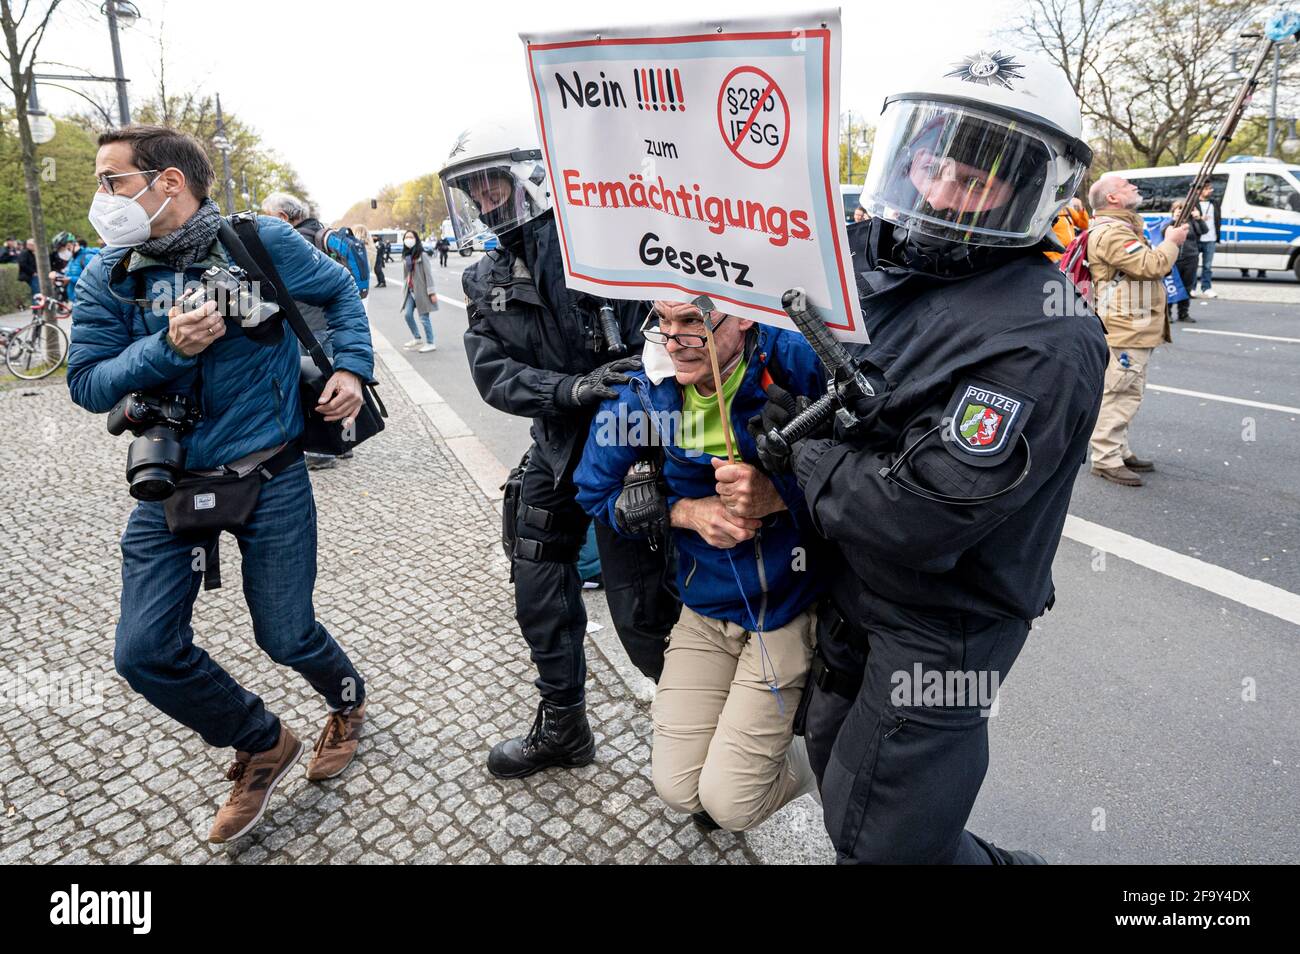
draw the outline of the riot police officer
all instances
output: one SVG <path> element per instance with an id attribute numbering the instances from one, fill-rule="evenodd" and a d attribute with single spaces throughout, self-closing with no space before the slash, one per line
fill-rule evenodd
<path id="1" fill-rule="evenodd" d="M 850 418 L 837 421 L 833 434 L 797 442 L 790 457 L 816 524 L 844 555 L 819 622 L 819 653 L 802 719 L 832 841 L 843 862 L 1042 863 L 1035 853 L 1002 850 L 964 829 L 988 765 L 988 706 L 1025 643 L 1032 622 L 1054 603 L 1051 569 L 1074 483 L 1099 406 L 1107 353 L 1102 327 L 1042 252 L 1055 215 L 1074 192 L 1092 156 L 1082 140 L 1079 103 L 1060 69 L 1034 57 L 992 46 L 950 57 L 886 99 L 861 200 L 873 218 L 863 224 L 855 267 L 870 345 L 858 350 L 867 387 L 845 391 Z M 766 423 L 779 423 L 787 415 L 769 403 Z"/>
<path id="2" fill-rule="evenodd" d="M 567 289 L 544 163 L 530 128 L 489 121 L 462 134 L 440 174 L 455 234 L 462 247 L 490 230 L 501 245 L 465 271 L 462 280 L 470 323 L 464 339 L 473 379 L 486 402 L 501 411 L 531 418 L 533 440 L 514 507 L 512 574 L 516 597 L 516 617 L 538 671 L 539 708 L 532 727 L 525 735 L 499 743 L 489 752 L 488 770 L 497 777 L 519 778 L 551 766 L 580 767 L 593 761 L 595 748 L 584 705 L 586 616 L 576 562 L 590 520 L 576 502 L 572 479 L 597 405 L 640 364 L 641 326 L 649 308 L 634 302 L 606 302 Z M 606 594 L 618 635 L 635 666 L 655 680 L 663 668 L 664 643 L 680 611 L 665 553 L 597 526 L 597 536 Z"/>

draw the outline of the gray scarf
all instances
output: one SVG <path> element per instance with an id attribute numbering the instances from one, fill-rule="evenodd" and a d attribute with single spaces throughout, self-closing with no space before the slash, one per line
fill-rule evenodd
<path id="1" fill-rule="evenodd" d="M 165 263 L 178 271 L 182 271 L 192 265 L 206 254 L 216 237 L 221 217 L 218 207 L 211 198 L 205 198 L 192 216 L 182 225 L 166 235 L 148 240 L 137 247 L 142 253 Z"/>

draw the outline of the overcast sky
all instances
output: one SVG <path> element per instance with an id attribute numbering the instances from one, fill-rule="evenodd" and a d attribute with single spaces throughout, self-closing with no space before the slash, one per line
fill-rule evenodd
<path id="1" fill-rule="evenodd" d="M 617 24 L 696 21 L 824 8 L 773 0 L 665 0 L 633 7 L 579 0 L 551 3 L 536 0 L 442 1 L 427 5 L 349 0 L 226 0 L 218 4 L 186 0 L 136 0 L 144 19 L 122 33 L 124 68 L 136 100 L 156 93 L 160 32 L 166 41 L 168 87 L 221 94 L 223 105 L 259 130 L 267 144 L 297 168 L 327 221 L 383 186 L 438 169 L 461 129 L 500 110 L 527 116 L 529 98 L 521 31 L 600 28 Z M 1011 0 L 928 0 L 921 2 L 860 3 L 843 10 L 841 108 L 873 118 L 891 82 L 915 58 L 929 59 L 926 49 L 950 49 L 1002 25 L 1017 5 Z M 60 13 L 42 48 L 42 59 L 70 64 L 101 75 L 112 75 L 111 47 L 98 0 L 68 0 L 68 14 Z M 56 113 L 85 107 L 73 94 L 42 88 L 42 105 Z"/>

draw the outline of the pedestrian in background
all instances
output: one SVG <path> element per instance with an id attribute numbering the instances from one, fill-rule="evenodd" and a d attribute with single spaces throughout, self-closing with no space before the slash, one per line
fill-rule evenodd
<path id="1" fill-rule="evenodd" d="M 83 245 L 75 236 L 72 245 L 72 257 L 62 272 L 67 281 L 67 293 L 70 301 L 76 302 L 76 286 L 85 268 L 100 251 L 99 247 Z"/>
<path id="2" fill-rule="evenodd" d="M 3 249 L 0 249 L 0 264 L 4 264 L 16 262 L 20 252 L 20 247 L 16 238 L 10 237 L 5 240 Z"/>
<path id="3" fill-rule="evenodd" d="M 1166 318 L 1171 322 L 1195 323 L 1196 319 L 1191 316 L 1189 309 L 1191 292 L 1193 292 L 1199 256 L 1199 241 L 1190 239 L 1181 244 L 1175 267 L 1189 296 L 1174 304 L 1166 304 Z M 1178 200 L 1172 206 L 1170 216 L 1158 223 L 1154 231 L 1163 237 L 1186 205 L 1183 200 Z M 1192 211 L 1189 223 L 1194 237 L 1199 237 L 1207 228 L 1198 211 Z"/>
<path id="4" fill-rule="evenodd" d="M 442 268 L 447 266 L 450 243 L 445 236 L 439 239 L 436 245 L 436 249 L 439 255 L 439 264 Z"/>
<path id="5" fill-rule="evenodd" d="M 1154 470 L 1153 462 L 1136 457 L 1129 445 L 1129 428 L 1143 398 L 1149 361 L 1156 346 L 1172 340 L 1166 316 L 1166 298 L 1163 279 L 1173 267 L 1189 229 L 1186 225 L 1166 228 L 1163 241 L 1155 249 L 1147 242 L 1143 219 L 1135 212 L 1143 199 L 1136 185 L 1119 176 L 1106 174 L 1091 187 L 1088 197 L 1094 213 L 1086 248 L 1093 286 L 1094 306 L 1105 327 L 1110 352 L 1100 410 L 1091 439 L 1092 474 L 1123 486 L 1142 487 L 1141 473 Z"/>
<path id="6" fill-rule="evenodd" d="M 367 258 L 374 252 L 377 260 L 377 243 L 369 231 L 367 227 L 359 223 L 355 223 L 351 228 L 354 235 L 365 245 Z"/>
<path id="7" fill-rule="evenodd" d="M 1082 202 L 1078 197 L 1074 197 L 1061 209 L 1054 221 L 1052 231 L 1063 247 L 1068 247 L 1075 237 L 1089 227 L 1089 216 Z M 1056 263 L 1061 259 L 1063 252 L 1048 251 L 1044 253 L 1049 260 Z"/>
<path id="8" fill-rule="evenodd" d="M 381 239 L 375 239 L 375 248 L 374 270 L 377 281 L 375 287 L 386 287 L 386 282 L 382 266 L 390 261 L 388 245 L 387 240 Z"/>
<path id="9" fill-rule="evenodd" d="M 1200 288 L 1199 295 L 1190 285 L 1187 292 L 1194 297 L 1217 298 L 1217 293 L 1212 290 L 1212 267 L 1217 240 L 1217 229 L 1219 222 L 1218 210 L 1213 198 L 1213 186 L 1208 183 L 1201 190 L 1198 212 L 1207 230 L 1201 235 L 1198 242 L 1201 265 Z"/>
<path id="10" fill-rule="evenodd" d="M 41 292 L 37 273 L 37 264 L 35 254 L 35 243 L 34 239 L 28 239 L 23 249 L 17 254 L 16 259 L 19 279 L 29 285 L 33 297 Z"/>
<path id="11" fill-rule="evenodd" d="M 413 230 L 408 229 L 403 235 L 403 277 L 405 288 L 403 306 L 405 319 L 413 338 L 403 346 L 408 350 L 417 349 L 421 354 L 437 350 L 429 312 L 438 309 L 435 281 L 431 260 L 424 250 L 420 236 Z M 418 312 L 427 340 L 422 341 L 415 317 Z"/>

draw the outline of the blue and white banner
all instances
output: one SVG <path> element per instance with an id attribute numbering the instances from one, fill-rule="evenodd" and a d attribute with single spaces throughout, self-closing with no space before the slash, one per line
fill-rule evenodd
<path id="1" fill-rule="evenodd" d="M 1176 264 L 1170 273 L 1163 277 L 1163 281 L 1167 304 L 1175 304 L 1189 298 L 1188 292 L 1183 283 Z M 1163 230 L 1172 220 L 1167 217 L 1152 223 L 1148 222 L 1145 226 L 1146 236 L 1153 248 L 1163 242 Z M 1195 233 L 1189 232 L 1188 241 L 1196 241 Z"/>

